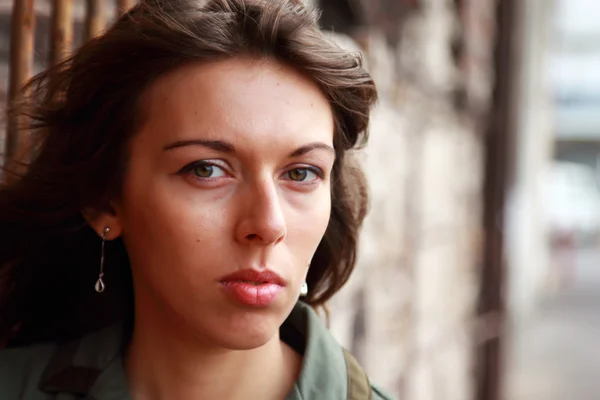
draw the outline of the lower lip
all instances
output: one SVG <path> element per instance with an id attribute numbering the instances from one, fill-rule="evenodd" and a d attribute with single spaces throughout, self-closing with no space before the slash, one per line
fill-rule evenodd
<path id="1" fill-rule="evenodd" d="M 274 302 L 277 296 L 284 288 L 280 285 L 272 283 L 267 283 L 256 285 L 247 282 L 231 281 L 222 282 L 223 287 L 239 302 L 245 305 L 252 306 L 267 306 Z"/>

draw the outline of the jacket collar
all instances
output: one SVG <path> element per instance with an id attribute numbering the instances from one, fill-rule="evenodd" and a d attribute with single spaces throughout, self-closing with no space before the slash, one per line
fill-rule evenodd
<path id="1" fill-rule="evenodd" d="M 347 371 L 343 352 L 341 347 L 329 332 L 313 309 L 305 303 L 299 302 L 282 326 L 281 333 L 282 340 L 294 347 L 293 336 L 287 332 L 297 331 L 305 344 L 303 363 L 300 375 L 293 390 L 288 396 L 286 400 L 346 399 L 347 389 Z"/>
<path id="2" fill-rule="evenodd" d="M 119 323 L 110 326 L 100 331 L 85 336 L 78 340 L 59 346 L 43 374 L 40 384 L 40 389 L 45 392 L 53 394 L 62 393 L 69 393 L 83 397 L 87 396 L 99 400 L 107 399 L 116 400 L 131 400 L 122 360 L 123 326 Z"/>
<path id="3" fill-rule="evenodd" d="M 41 390 L 50 393 L 70 393 L 82 396 L 87 396 L 97 400 L 131 400 L 122 357 L 123 331 L 122 324 L 117 324 L 86 336 L 78 340 L 59 347 L 43 374 L 40 386 Z M 300 376 L 286 400 L 346 399 L 347 389 L 347 374 L 345 361 L 342 349 L 328 331 L 312 308 L 303 302 L 298 302 L 280 329 L 282 339 L 292 347 L 304 354 L 303 363 Z"/>

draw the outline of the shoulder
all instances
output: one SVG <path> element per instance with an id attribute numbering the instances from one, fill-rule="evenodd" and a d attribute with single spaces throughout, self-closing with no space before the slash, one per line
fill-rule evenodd
<path id="1" fill-rule="evenodd" d="M 389 400 L 393 399 L 371 383 L 365 371 L 353 355 L 337 342 L 312 308 L 299 301 L 290 316 L 282 326 L 281 333 L 282 340 L 296 348 L 304 347 L 304 354 L 302 371 L 296 385 L 299 395 L 287 399 L 322 399 L 345 398 L 349 400 Z"/>
<path id="2" fill-rule="evenodd" d="M 392 397 L 385 393 L 379 388 L 375 385 L 371 385 L 372 395 L 372 400 L 393 400 L 393 398 Z"/>
<path id="3" fill-rule="evenodd" d="M 347 396 L 349 400 L 367 399 L 372 400 L 393 400 L 390 396 L 384 393 L 378 386 L 373 384 L 362 367 L 350 352 L 342 348 L 346 362 L 348 381 L 348 394 Z"/>
<path id="4" fill-rule="evenodd" d="M 49 345 L 35 345 L 18 348 L 11 348 L 0 351 L 0 398 L 10 400 L 24 399 L 25 398 L 33 400 L 45 398 L 43 393 L 39 390 L 39 386 L 43 373 L 56 349 L 55 345 L 47 344 Z"/>

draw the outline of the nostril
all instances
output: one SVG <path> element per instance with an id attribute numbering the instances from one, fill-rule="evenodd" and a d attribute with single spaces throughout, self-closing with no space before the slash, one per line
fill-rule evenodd
<path id="1" fill-rule="evenodd" d="M 258 238 L 258 235 L 256 234 L 249 234 L 247 237 L 248 240 L 254 240 Z"/>

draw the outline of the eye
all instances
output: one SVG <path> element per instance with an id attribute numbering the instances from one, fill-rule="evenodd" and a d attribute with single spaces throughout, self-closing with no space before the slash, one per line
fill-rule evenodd
<path id="1" fill-rule="evenodd" d="M 294 168 L 286 172 L 285 175 L 287 179 L 296 182 L 312 182 L 322 177 L 322 173 L 314 168 L 302 167 L 297 167 L 299 168 Z"/>
<path id="2" fill-rule="evenodd" d="M 194 178 L 207 179 L 212 179 L 227 176 L 227 172 L 223 168 L 219 166 L 214 163 L 206 161 L 198 161 L 187 165 L 181 169 L 180 174 L 192 174 Z"/>
<path id="3" fill-rule="evenodd" d="M 226 174 L 220 167 L 214 165 L 206 164 L 202 164 L 197 166 L 193 169 L 193 173 L 198 177 L 203 178 L 213 178 L 223 176 Z"/>

